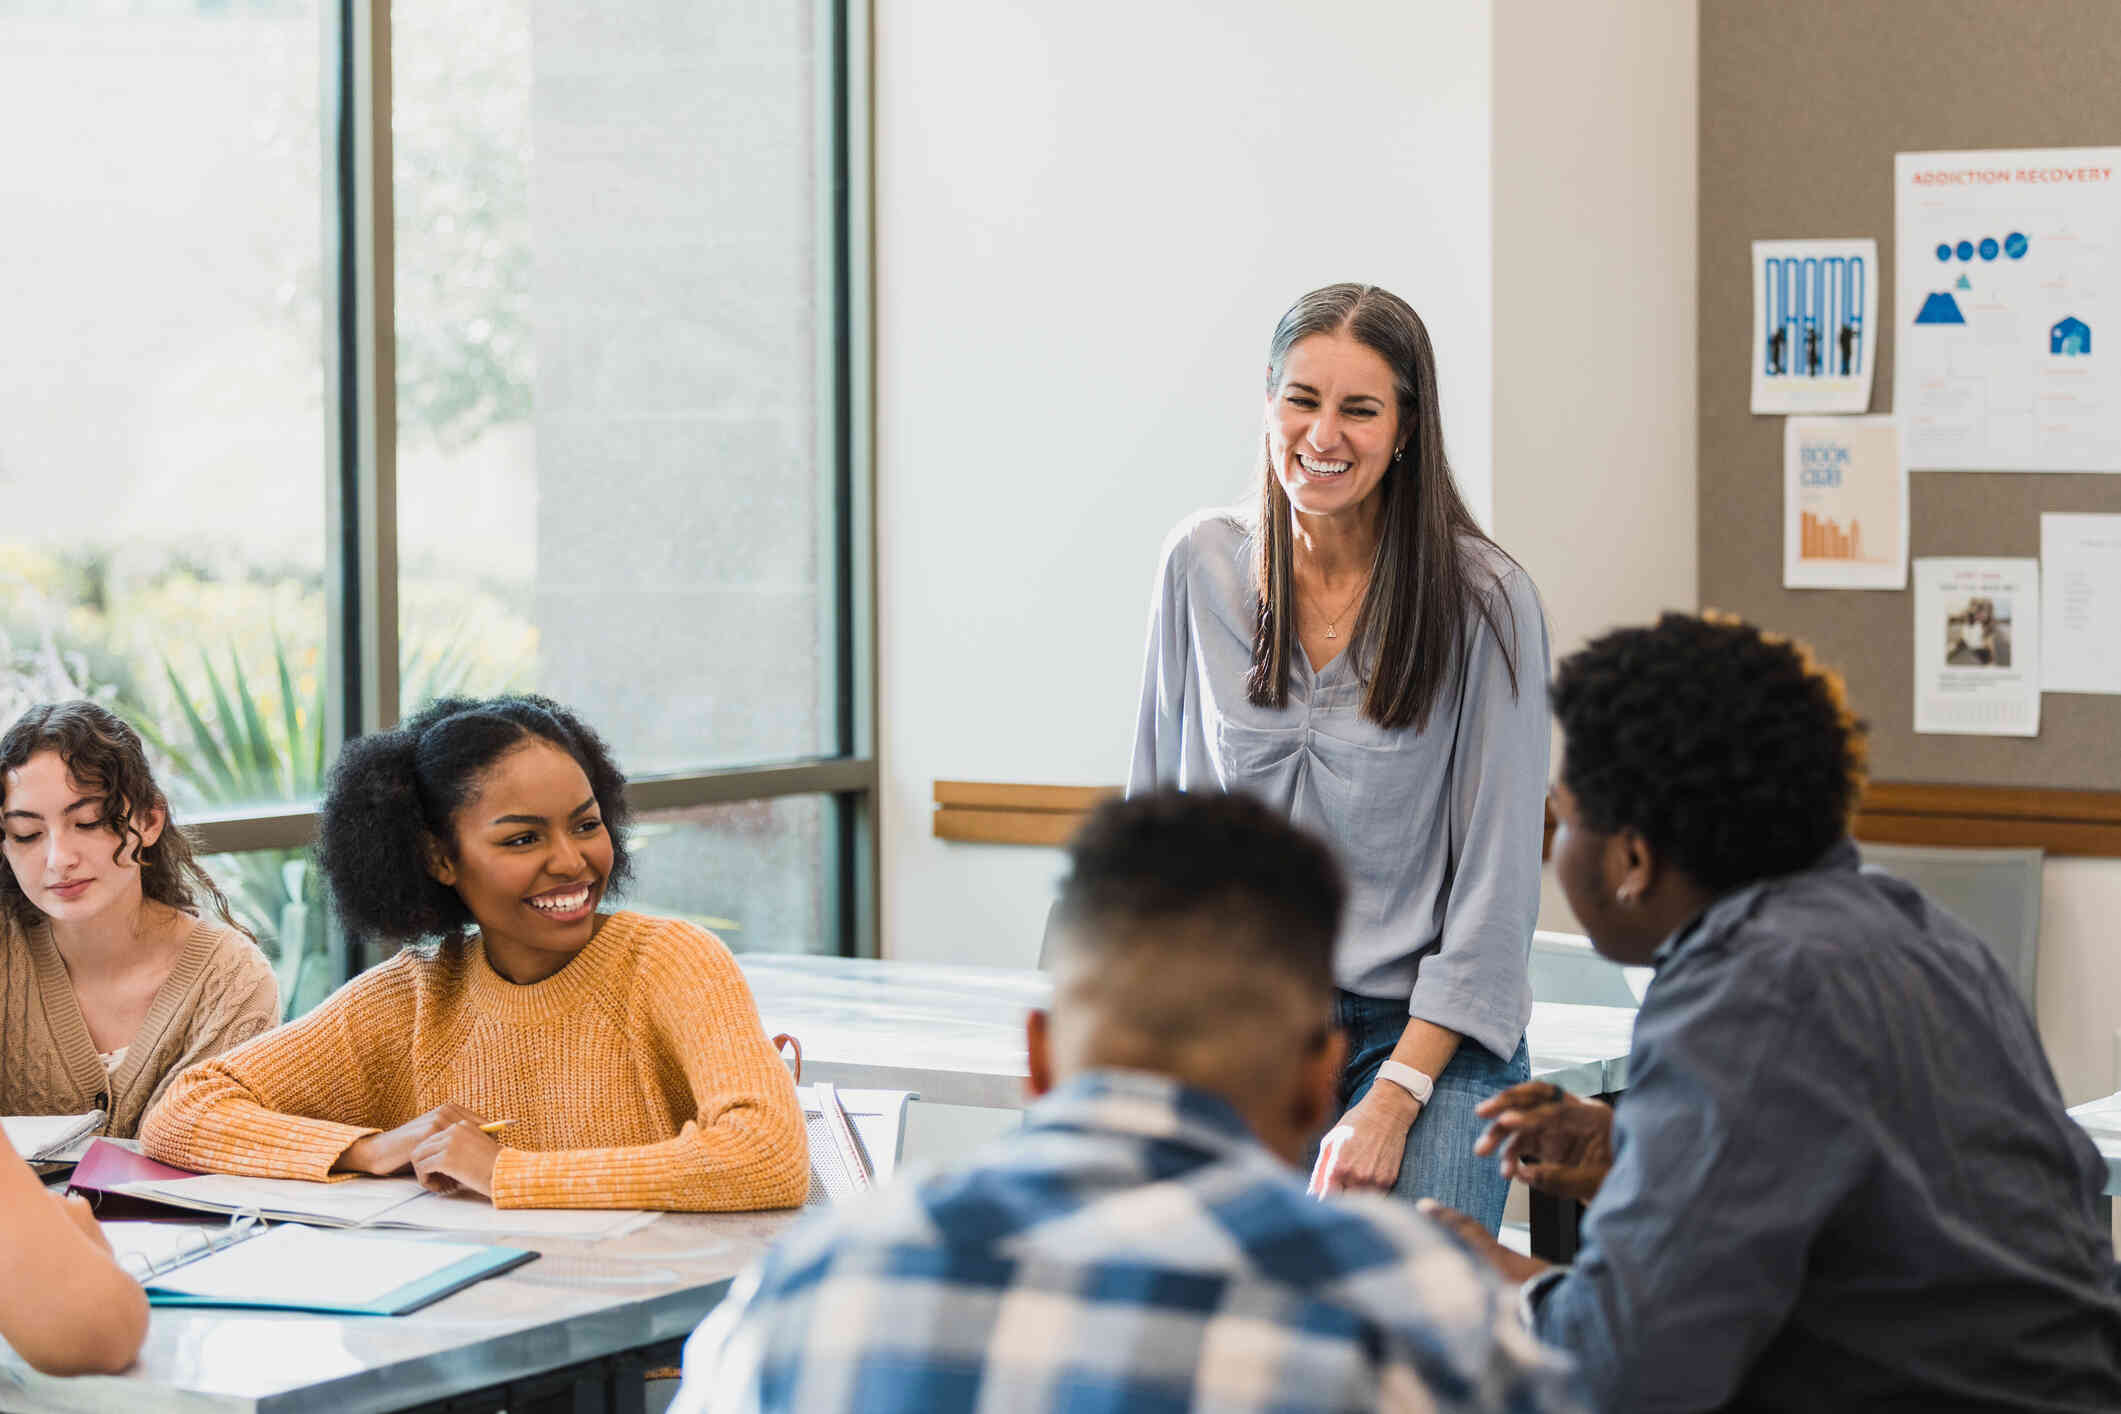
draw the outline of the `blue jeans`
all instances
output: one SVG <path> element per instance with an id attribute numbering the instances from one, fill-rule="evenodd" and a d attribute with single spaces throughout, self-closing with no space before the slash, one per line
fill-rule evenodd
<path id="1" fill-rule="evenodd" d="M 1471 1038 L 1464 1040 L 1435 1084 L 1434 1094 L 1413 1125 L 1393 1194 L 1409 1202 L 1427 1196 L 1473 1217 L 1492 1232 L 1500 1229 L 1508 1188 L 1493 1157 L 1479 1158 L 1471 1150 L 1487 1123 L 1474 1114 L 1474 1106 L 1504 1089 L 1529 1079 L 1529 1054 L 1523 1040 L 1506 1063 Z M 1409 1020 L 1405 1001 L 1336 992 L 1334 1022 L 1345 1032 L 1349 1049 L 1339 1085 L 1343 1113 L 1367 1093 L 1382 1062 L 1390 1057 Z"/>

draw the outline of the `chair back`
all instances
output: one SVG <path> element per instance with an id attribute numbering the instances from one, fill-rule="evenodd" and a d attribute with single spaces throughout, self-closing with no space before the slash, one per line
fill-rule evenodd
<path id="1" fill-rule="evenodd" d="M 1651 976 L 1651 969 L 1620 966 L 1599 955 L 1587 937 L 1541 930 L 1533 935 L 1529 972 L 1535 1001 L 1637 1008 Z"/>
<path id="2" fill-rule="evenodd" d="M 2034 1005 L 2044 852 L 2036 848 L 1962 848 L 1858 842 L 1865 869 L 1894 876 L 1910 884 L 1974 931 L 1999 958 L 2030 1010 Z"/>

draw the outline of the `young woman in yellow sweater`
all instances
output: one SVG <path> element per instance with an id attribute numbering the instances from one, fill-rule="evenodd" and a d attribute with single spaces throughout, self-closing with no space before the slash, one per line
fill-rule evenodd
<path id="1" fill-rule="evenodd" d="M 106 709 L 87 700 L 32 706 L 0 738 L 0 847 L 7 864 L 0 872 L 0 1114 L 74 1114 L 103 1109 L 106 1134 L 131 1138 L 145 1112 L 181 1070 L 270 1029 L 279 1019 L 277 983 L 270 965 L 247 933 L 235 926 L 222 893 L 195 860 L 190 842 L 173 821 L 136 731 Z"/>
<path id="2" fill-rule="evenodd" d="M 332 772 L 321 812 L 319 862 L 349 931 L 413 945 L 348 984 L 309 1015 L 182 1076 L 140 1133 L 150 1155 L 190 1169 L 319 1180 L 334 1172 L 414 1175 L 435 1191 L 473 1190 L 499 1206 L 753 1210 L 802 1204 L 809 1186 L 805 1129 L 791 1078 L 767 1039 L 741 971 L 717 937 L 687 923 L 598 908 L 628 876 L 624 779 L 599 738 L 564 708 L 537 696 L 440 700 L 397 729 L 348 742 Z"/>

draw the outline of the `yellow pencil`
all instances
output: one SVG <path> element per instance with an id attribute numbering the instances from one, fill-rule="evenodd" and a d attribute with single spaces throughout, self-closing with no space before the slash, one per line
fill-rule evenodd
<path id="1" fill-rule="evenodd" d="M 512 1119 L 505 1119 L 484 1124 L 479 1127 L 481 1133 L 492 1135 L 503 1129 L 512 1125 L 516 1122 Z"/>

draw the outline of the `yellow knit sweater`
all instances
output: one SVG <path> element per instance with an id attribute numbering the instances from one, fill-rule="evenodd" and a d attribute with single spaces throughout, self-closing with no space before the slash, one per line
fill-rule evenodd
<path id="1" fill-rule="evenodd" d="M 514 1120 L 494 1169 L 495 1206 L 739 1210 L 800 1205 L 809 1188 L 805 1127 L 791 1078 L 766 1037 L 742 974 L 721 940 L 691 925 L 622 911 L 607 918 L 587 946 L 556 974 L 531 986 L 515 985 L 492 970 L 479 940 L 405 951 L 349 983 L 308 1016 L 183 1073 L 140 1128 L 143 1147 L 154 1158 L 195 1170 L 321 1180 L 351 1143 L 453 1101 L 487 1118 Z"/>

